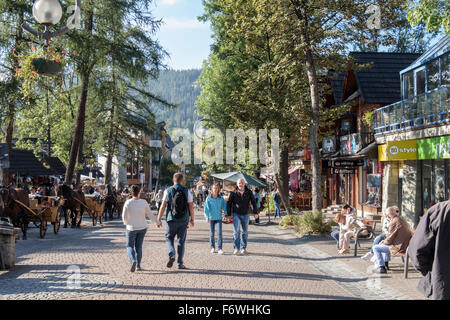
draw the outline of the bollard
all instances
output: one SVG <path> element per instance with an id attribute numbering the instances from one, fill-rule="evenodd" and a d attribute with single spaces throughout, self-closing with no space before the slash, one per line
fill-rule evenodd
<path id="1" fill-rule="evenodd" d="M 0 270 L 7 270 L 13 268 L 15 264 L 15 231 L 14 227 L 10 224 L 4 221 L 0 221 Z"/>

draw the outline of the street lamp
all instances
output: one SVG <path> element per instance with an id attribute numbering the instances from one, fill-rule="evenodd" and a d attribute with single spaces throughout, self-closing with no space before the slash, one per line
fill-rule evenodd
<path id="1" fill-rule="evenodd" d="M 54 32 L 50 32 L 49 27 L 58 24 L 62 18 L 63 12 L 62 8 L 58 0 L 36 0 L 33 6 L 33 16 L 38 23 L 45 26 L 45 31 L 41 32 L 34 29 L 26 22 L 22 24 L 23 29 L 38 37 L 43 37 L 46 41 L 47 46 L 51 38 L 65 34 L 69 31 L 75 26 L 75 22 L 79 16 L 81 7 L 81 0 L 76 0 L 75 14 L 65 27 Z"/>

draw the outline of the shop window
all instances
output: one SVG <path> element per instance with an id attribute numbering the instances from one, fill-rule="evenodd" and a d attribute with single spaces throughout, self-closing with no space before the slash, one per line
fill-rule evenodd
<path id="1" fill-rule="evenodd" d="M 432 164 L 432 160 L 424 160 L 423 163 L 422 175 L 423 179 L 422 182 L 423 198 L 423 202 L 424 212 L 426 213 L 427 209 L 428 209 L 434 204 L 432 200 L 433 193 L 432 190 L 432 177 L 433 171 Z"/>
<path id="2" fill-rule="evenodd" d="M 431 61 L 426 65 L 427 75 L 427 89 L 428 91 L 433 90 L 439 87 L 440 83 L 439 63 L 439 59 L 436 59 Z"/>
<path id="3" fill-rule="evenodd" d="M 362 204 L 371 206 L 376 207 L 381 207 L 381 179 L 382 175 L 378 173 L 378 164 L 377 160 L 368 160 L 367 167 L 367 177 L 365 180 L 364 191 L 362 195 Z"/>
<path id="4" fill-rule="evenodd" d="M 415 72 L 416 76 L 416 95 L 421 95 L 419 94 L 425 93 L 425 70 L 424 68 Z"/>
<path id="5" fill-rule="evenodd" d="M 433 181 L 434 187 L 433 194 L 434 192 L 433 202 L 436 203 L 442 202 L 446 200 L 445 185 L 445 161 L 443 160 L 435 160 L 434 163 L 434 177 Z"/>
<path id="6" fill-rule="evenodd" d="M 442 81 L 442 85 L 446 85 L 450 84 L 450 62 L 449 55 L 450 53 L 446 53 L 445 55 L 441 57 L 441 63 Z"/>
<path id="7" fill-rule="evenodd" d="M 412 71 L 407 73 L 403 75 L 404 83 L 403 81 L 404 88 L 404 99 L 408 99 L 414 97 L 414 74 Z"/>

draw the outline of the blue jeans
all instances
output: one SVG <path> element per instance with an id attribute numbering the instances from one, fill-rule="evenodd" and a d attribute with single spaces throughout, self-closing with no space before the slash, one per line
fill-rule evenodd
<path id="1" fill-rule="evenodd" d="M 238 214 L 234 213 L 233 216 L 233 224 L 234 230 L 233 234 L 234 242 L 234 249 L 237 250 L 243 250 L 247 248 L 248 231 L 248 227 L 250 219 L 250 215 L 248 214 Z M 241 226 L 242 228 L 242 234 L 241 231 Z"/>
<path id="2" fill-rule="evenodd" d="M 376 255 L 378 263 L 380 267 L 385 267 L 385 262 L 389 262 L 390 260 L 390 250 L 389 246 L 381 244 L 378 244 L 373 247 L 374 254 Z M 382 255 L 384 254 L 385 256 Z"/>
<path id="3" fill-rule="evenodd" d="M 340 231 L 338 230 L 334 230 L 336 231 L 331 232 L 331 234 L 330 234 L 333 239 L 335 239 L 339 244 L 339 235 Z"/>
<path id="4" fill-rule="evenodd" d="M 147 230 L 148 229 L 141 229 L 143 230 L 138 230 L 132 231 L 126 230 L 126 243 L 127 253 L 131 263 L 136 262 L 137 267 L 140 267 L 141 262 L 142 258 L 142 251 L 143 243 Z"/>
<path id="5" fill-rule="evenodd" d="M 218 246 L 218 250 L 222 249 L 223 240 L 222 235 L 222 220 L 210 220 L 209 227 L 209 238 L 211 249 L 215 249 L 215 229 L 217 225 Z"/>
<path id="6" fill-rule="evenodd" d="M 277 212 L 280 219 L 281 217 L 280 208 L 280 204 L 278 204 L 274 202 L 275 206 L 275 211 L 274 218 L 278 217 L 277 216 Z"/>
<path id="7" fill-rule="evenodd" d="M 374 254 L 373 249 L 373 247 L 376 245 L 380 244 L 380 242 L 386 239 L 386 234 L 383 233 L 381 234 L 377 237 L 376 238 L 374 241 L 372 248 L 370 249 L 370 253 Z"/>
<path id="8" fill-rule="evenodd" d="M 177 236 L 177 252 L 178 256 L 177 263 L 179 267 L 183 265 L 183 260 L 185 249 L 185 244 L 187 233 L 188 226 L 188 222 L 183 222 L 171 221 L 167 223 L 166 234 L 166 244 L 168 252 L 170 258 L 175 258 L 176 254 L 175 250 L 174 243 L 175 236 Z"/>

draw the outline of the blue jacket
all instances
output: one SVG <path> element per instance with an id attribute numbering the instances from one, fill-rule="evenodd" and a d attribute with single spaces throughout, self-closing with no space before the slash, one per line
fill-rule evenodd
<path id="1" fill-rule="evenodd" d="M 213 198 L 211 195 L 207 197 L 205 204 L 204 212 L 206 219 L 208 219 L 213 221 L 222 220 L 222 209 L 226 214 L 227 210 L 227 206 L 225 201 L 221 194 L 217 198 Z"/>

